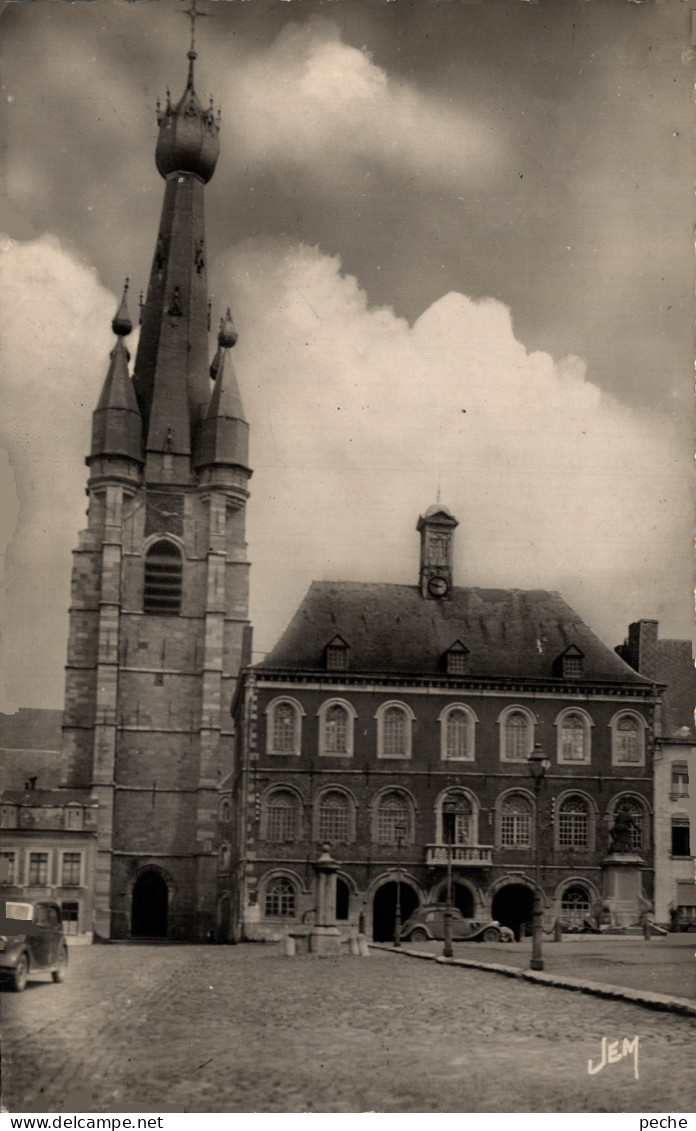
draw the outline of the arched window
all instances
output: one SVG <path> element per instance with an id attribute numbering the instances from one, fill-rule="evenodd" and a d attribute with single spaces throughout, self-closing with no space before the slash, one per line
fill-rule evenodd
<path id="1" fill-rule="evenodd" d="M 377 711 L 378 729 L 378 758 L 408 759 L 411 755 L 411 731 L 413 715 L 405 705 L 394 703 L 386 703 Z"/>
<path id="2" fill-rule="evenodd" d="M 563 799 L 558 809 L 558 844 L 560 848 L 590 848 L 590 809 L 588 801 L 580 795 L 572 795 Z"/>
<path id="3" fill-rule="evenodd" d="M 221 823 L 229 823 L 231 816 L 231 806 L 229 798 L 224 798 L 219 801 L 218 818 Z"/>
<path id="4" fill-rule="evenodd" d="M 614 765 L 642 765 L 644 761 L 644 720 L 636 714 L 630 713 L 624 713 L 614 717 L 612 721 L 612 760 Z"/>
<path id="5" fill-rule="evenodd" d="M 649 830 L 649 823 L 646 819 L 646 812 L 643 803 L 636 797 L 626 796 L 619 799 L 613 807 L 612 820 L 611 824 L 614 825 L 619 814 L 624 814 L 629 818 L 631 823 L 627 826 L 628 839 L 632 851 L 639 852 L 648 848 Z"/>
<path id="6" fill-rule="evenodd" d="M 580 884 L 572 884 L 564 890 L 561 901 L 561 911 L 563 920 L 570 926 L 578 928 L 582 927 L 589 916 L 592 902 L 587 888 Z"/>
<path id="7" fill-rule="evenodd" d="M 270 917 L 278 917 L 291 918 L 295 917 L 296 901 L 296 892 L 293 883 L 285 876 L 270 880 L 266 888 L 265 903 L 265 916 Z"/>
<path id="8" fill-rule="evenodd" d="M 525 762 L 533 749 L 534 735 L 534 728 L 533 719 L 529 712 L 520 708 L 508 708 L 500 715 L 499 722 L 501 730 L 501 757 L 503 761 L 512 762 Z"/>
<path id="9" fill-rule="evenodd" d="M 267 709 L 267 753 L 272 754 L 298 755 L 300 751 L 300 708 L 296 702 L 286 699 L 280 699 L 272 702 Z"/>
<path id="10" fill-rule="evenodd" d="M 411 840 L 411 811 L 409 803 L 404 795 L 396 791 L 390 791 L 380 796 L 377 804 L 375 838 L 378 843 L 386 845 L 395 845 L 399 841 L 406 843 Z"/>
<path id="11" fill-rule="evenodd" d="M 438 820 L 438 843 L 457 845 L 470 845 L 475 843 L 475 811 L 470 798 L 464 793 L 457 791 L 450 791 L 440 798 Z"/>
<path id="12" fill-rule="evenodd" d="M 575 711 L 569 711 L 564 713 L 559 722 L 559 736 L 558 759 L 560 763 L 587 762 L 589 753 L 589 734 L 587 722 L 583 715 Z"/>
<path id="13" fill-rule="evenodd" d="M 348 843 L 351 839 L 350 803 L 346 794 L 338 790 L 329 790 L 321 795 L 319 802 L 318 815 L 318 840 L 332 843 Z"/>
<path id="14" fill-rule="evenodd" d="M 445 708 L 439 717 L 441 732 L 441 759 L 448 761 L 474 761 L 474 739 L 476 718 L 469 709 L 459 705 L 455 705 Z"/>
<path id="15" fill-rule="evenodd" d="M 513 793 L 505 796 L 500 803 L 499 810 L 500 846 L 505 847 L 528 848 L 531 844 L 533 808 L 530 799 L 521 793 Z"/>
<path id="16" fill-rule="evenodd" d="M 274 843 L 284 843 L 293 842 L 299 839 L 299 801 L 297 796 L 293 791 L 282 789 L 274 789 L 266 800 L 266 812 L 265 837 L 261 838 Z"/>
<path id="17" fill-rule="evenodd" d="M 347 702 L 330 700 L 321 705 L 318 712 L 319 720 L 319 755 L 337 758 L 344 758 L 351 757 L 353 753 L 353 729 L 355 714 L 353 707 Z"/>
<path id="18" fill-rule="evenodd" d="M 220 846 L 218 858 L 218 867 L 220 872 L 225 872 L 229 871 L 231 860 L 231 849 L 229 844 L 224 843 Z"/>
<path id="19" fill-rule="evenodd" d="M 144 569 L 144 588 L 143 607 L 144 613 L 151 615 L 179 615 L 181 608 L 183 568 L 181 553 L 175 543 L 165 539 L 161 539 L 152 544 L 146 553 Z"/>

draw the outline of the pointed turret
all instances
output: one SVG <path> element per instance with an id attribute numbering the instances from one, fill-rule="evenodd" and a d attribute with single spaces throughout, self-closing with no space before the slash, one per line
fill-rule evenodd
<path id="1" fill-rule="evenodd" d="M 128 458 L 142 464 L 143 460 L 142 443 L 142 421 L 128 367 L 130 356 L 123 339 L 133 330 L 127 306 L 128 280 L 126 280 L 122 300 L 112 323 L 112 328 L 117 337 L 117 342 L 110 355 L 110 364 L 97 406 L 93 414 L 91 451 L 88 462 L 103 456 Z"/>
<path id="2" fill-rule="evenodd" d="M 237 335 L 229 307 L 226 315 L 221 321 L 216 355 L 210 367 L 210 373 L 215 383 L 209 406 L 199 428 L 196 452 L 196 466 L 225 465 L 239 467 L 248 470 L 248 441 L 249 427 L 245 417 L 235 371 L 228 353 L 237 341 Z"/>
<path id="3" fill-rule="evenodd" d="M 207 260 L 204 214 L 204 186 L 213 175 L 219 151 L 219 115 L 201 105 L 195 90 L 194 69 L 196 54 L 192 38 L 187 85 L 181 99 L 173 106 L 168 92 L 164 110 L 158 104 L 157 119 L 159 129 L 155 164 L 167 183 L 146 300 L 141 311 L 141 334 L 134 369 L 134 384 L 143 421 L 147 459 L 147 481 L 190 482 L 192 441 L 203 408 L 208 400 L 208 315 Z"/>

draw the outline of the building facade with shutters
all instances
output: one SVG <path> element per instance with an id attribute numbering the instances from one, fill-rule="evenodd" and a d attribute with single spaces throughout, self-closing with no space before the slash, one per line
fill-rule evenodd
<path id="1" fill-rule="evenodd" d="M 185 91 L 179 101 L 157 108 L 156 166 L 166 185 L 147 293 L 141 300 L 141 331 L 132 374 L 126 340 L 132 328 L 125 295 L 112 324 L 116 340 L 93 422 L 88 468 L 88 524 L 74 553 L 63 731 L 64 787 L 89 789 L 99 808 L 94 895 L 95 931 L 103 938 L 156 937 L 197 940 L 209 938 L 215 926 L 219 789 L 232 764 L 232 730 L 229 709 L 241 663 L 249 661 L 248 576 L 245 536 L 245 508 L 248 495 L 248 429 L 230 356 L 237 337 L 229 311 L 221 320 L 214 360 L 209 359 L 210 308 L 203 193 L 214 172 L 219 149 L 219 115 L 199 101 L 195 87 L 195 49 L 191 46 Z"/>
<path id="2" fill-rule="evenodd" d="M 609 849 L 609 832 L 620 808 L 632 816 L 632 847 L 641 857 L 645 907 L 652 898 L 652 784 L 655 712 L 660 689 L 605 646 L 556 592 L 459 588 L 452 577 L 454 516 L 437 504 L 418 520 L 422 556 L 416 585 L 314 582 L 283 636 L 264 661 L 243 671 L 234 707 L 238 744 L 232 787 L 233 819 L 225 846 L 224 893 L 230 900 L 233 930 L 239 938 L 282 933 L 312 919 L 315 902 L 315 860 L 326 842 L 338 864 L 337 911 L 339 926 L 361 926 L 376 940 L 392 938 L 398 878 L 404 919 L 419 903 L 445 899 L 448 857 L 451 861 L 454 903 L 465 915 L 492 916 L 519 932 L 532 918 L 535 831 L 539 827 L 546 927 L 558 918 L 575 929 L 599 913 L 602 901 L 602 863 Z M 537 743 L 551 763 L 537 800 L 527 761 Z"/>

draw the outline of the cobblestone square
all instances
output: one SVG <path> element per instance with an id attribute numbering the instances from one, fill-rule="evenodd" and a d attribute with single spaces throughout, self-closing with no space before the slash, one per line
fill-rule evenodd
<path id="1" fill-rule="evenodd" d="M 69 976 L 62 986 L 36 980 L 21 996 L 4 993 L 3 1103 L 11 1111 L 332 1112 L 693 1111 L 695 1020 L 497 976 L 373 951 L 370 958 L 287 959 L 276 946 L 237 947 L 116 945 L 72 949 Z M 635 1080 L 632 1056 L 589 1076 L 587 1060 L 599 1061 L 602 1037 L 617 1040 L 640 1037 L 639 1079 Z"/>

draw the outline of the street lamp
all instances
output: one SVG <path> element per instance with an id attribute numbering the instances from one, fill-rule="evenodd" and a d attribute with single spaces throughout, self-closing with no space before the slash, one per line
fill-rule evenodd
<path id="1" fill-rule="evenodd" d="M 446 902 L 444 918 L 444 934 L 443 957 L 453 958 L 452 931 L 452 861 L 453 845 L 456 833 L 456 815 L 458 811 L 457 801 L 444 801 L 442 808 L 443 834 L 447 852 Z"/>
<path id="2" fill-rule="evenodd" d="M 401 945 L 401 847 L 407 831 L 405 824 L 397 823 L 395 829 L 397 852 L 396 904 L 395 908 L 394 933 L 393 945 L 398 949 Z"/>
<path id="3" fill-rule="evenodd" d="M 532 956 L 530 966 L 532 970 L 544 970 L 544 963 L 542 955 L 543 907 L 540 870 L 541 839 L 540 798 L 542 782 L 547 771 L 551 764 L 542 752 L 541 745 L 537 743 L 528 758 L 528 767 L 534 783 L 535 797 L 535 879 L 533 923 Z"/>

